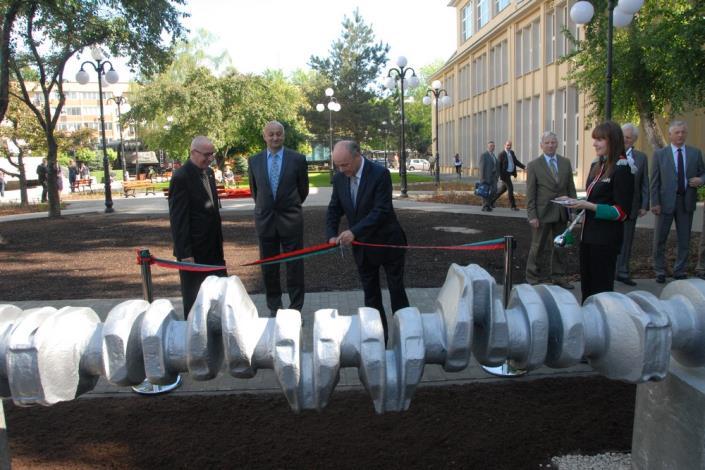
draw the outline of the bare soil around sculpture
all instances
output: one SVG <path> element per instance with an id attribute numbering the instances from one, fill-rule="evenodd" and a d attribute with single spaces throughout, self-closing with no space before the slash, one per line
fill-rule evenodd
<path id="1" fill-rule="evenodd" d="M 588 454 L 630 450 L 635 387 L 594 377 L 532 380 L 530 375 L 525 379 L 418 389 L 408 412 L 375 416 L 369 397 L 361 391 L 335 392 L 330 405 L 322 412 L 292 413 L 282 395 L 212 395 L 81 399 L 47 408 L 22 409 L 5 402 L 14 468 L 490 468 L 525 469 L 547 464 L 552 456 L 576 452 Z M 85 215 L 1 224 L 0 232 L 9 242 L 0 248 L 2 300 L 102 298 L 138 298 L 142 294 L 135 249 L 147 246 L 156 257 L 172 258 L 168 218 L 163 216 Z M 518 240 L 513 264 L 515 282 L 522 282 L 531 238 L 526 219 L 399 210 L 398 215 L 412 245 L 455 245 L 512 235 Z M 504 273 L 502 252 L 473 252 L 408 250 L 405 279 L 408 287 L 440 287 L 451 263 L 479 263 L 500 282 Z M 257 241 L 251 214 L 229 212 L 224 215 L 225 249 L 229 272 L 240 276 L 251 294 L 263 291 L 259 267 L 241 267 L 241 263 L 258 259 Z M 340 291 L 361 289 L 350 252 L 317 256 L 306 260 L 306 282 L 308 291 Z M 650 277 L 651 230 L 637 230 L 633 263 L 635 277 Z M 306 246 L 324 242 L 325 208 L 306 208 Z M 178 273 L 154 266 L 155 296 L 179 296 Z M 578 279 L 577 248 L 568 249 L 570 275 Z"/>

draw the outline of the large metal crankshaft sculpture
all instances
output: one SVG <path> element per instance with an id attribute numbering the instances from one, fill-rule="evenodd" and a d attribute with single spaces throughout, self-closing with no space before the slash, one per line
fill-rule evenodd
<path id="1" fill-rule="evenodd" d="M 513 289 L 507 308 L 502 306 L 501 295 L 493 278 L 478 265 L 451 266 L 432 313 L 421 313 L 413 306 L 396 312 L 391 326 L 390 349 L 385 349 L 381 323 L 376 310 L 362 307 L 353 315 L 341 315 L 333 308 L 315 312 L 312 351 L 302 351 L 301 315 L 295 310 L 280 310 L 276 318 L 261 318 L 238 277 L 206 279 L 187 322 L 179 319 L 169 301 L 125 301 L 111 310 L 103 324 L 91 308 L 66 307 L 59 310 L 50 307 L 22 310 L 10 305 L 0 305 L 0 394 L 20 405 L 48 405 L 72 399 L 92 389 L 101 375 L 115 385 L 138 385 L 145 377 L 157 384 L 172 383 L 178 373 L 187 372 L 196 380 L 213 379 L 225 365 L 233 377 L 252 378 L 259 369 L 273 369 L 293 411 L 324 408 L 339 378 L 340 367 L 355 367 L 378 412 L 406 410 L 427 363 L 440 364 L 447 372 L 467 368 L 472 351 L 482 365 L 497 365 L 510 358 L 517 367 L 532 370 L 543 365 L 556 368 L 570 367 L 585 358 L 595 370 L 606 377 L 633 382 L 662 379 L 667 373 L 671 350 L 678 361 L 687 366 L 705 365 L 705 281 L 691 280 L 670 283 L 659 298 L 646 292 L 605 293 L 592 297 L 581 307 L 569 292 L 558 287 L 519 285 Z"/>

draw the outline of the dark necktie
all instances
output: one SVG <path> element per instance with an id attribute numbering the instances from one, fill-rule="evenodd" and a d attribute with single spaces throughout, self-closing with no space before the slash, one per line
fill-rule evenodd
<path id="1" fill-rule="evenodd" d="M 212 191 L 210 185 L 209 179 L 206 171 L 202 171 L 201 174 L 201 180 L 206 191 L 209 197 L 212 206 L 214 202 Z"/>
<path id="2" fill-rule="evenodd" d="M 682 152 L 681 148 L 677 148 L 677 176 L 678 180 L 677 187 L 677 194 L 684 194 L 686 190 L 685 187 L 685 176 L 684 161 Z"/>

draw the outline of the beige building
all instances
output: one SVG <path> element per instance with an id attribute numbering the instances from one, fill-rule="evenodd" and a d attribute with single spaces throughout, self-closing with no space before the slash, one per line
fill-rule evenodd
<path id="1" fill-rule="evenodd" d="M 66 100 L 57 124 L 57 130 L 72 131 L 86 127 L 94 129 L 98 132 L 97 136 L 100 140 L 100 111 L 98 97 L 99 93 L 97 81 L 93 81 L 83 85 L 73 81 L 63 82 L 63 89 Z M 118 108 L 112 98 L 117 94 L 124 96 L 126 103 L 121 104 L 121 113 L 125 113 L 129 108 L 128 82 L 119 82 L 114 84 L 103 84 L 103 100 L 106 140 L 109 145 L 119 142 L 118 115 Z M 122 132 L 124 140 L 130 140 L 135 138 L 134 129 L 130 126 L 124 126 Z M 43 100 L 41 93 L 33 90 L 33 84 L 28 82 L 27 86 L 34 100 Z M 52 108 L 52 113 L 59 100 L 58 91 L 51 94 L 50 104 Z"/>
<path id="2" fill-rule="evenodd" d="M 517 156 L 524 164 L 540 154 L 539 139 L 542 131 L 551 130 L 558 135 L 558 153 L 570 159 L 574 167 L 576 187 L 582 188 L 591 162 L 594 158 L 590 129 L 586 129 L 585 97 L 566 79 L 568 63 L 558 63 L 560 58 L 569 53 L 572 45 L 562 32 L 565 27 L 575 35 L 583 34 L 582 30 L 570 20 L 569 11 L 575 0 L 452 0 L 448 6 L 456 9 L 457 49 L 451 58 L 432 78 L 440 80 L 452 99 L 452 104 L 439 109 L 440 154 L 443 166 L 450 170 L 454 153 L 459 153 L 468 172 L 477 176 L 479 158 L 489 140 L 495 140 L 499 152 L 507 139 L 512 139 Z M 685 116 L 690 126 L 689 144 L 702 148 L 703 138 L 698 131 L 705 122 L 703 116 Z M 637 145 L 651 155 L 652 149 L 643 136 Z"/>

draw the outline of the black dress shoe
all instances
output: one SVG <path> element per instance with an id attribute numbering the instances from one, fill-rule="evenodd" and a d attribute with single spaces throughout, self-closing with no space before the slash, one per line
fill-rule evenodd
<path id="1" fill-rule="evenodd" d="M 626 285 L 631 286 L 635 286 L 638 284 L 630 278 L 628 277 L 617 277 L 616 279 L 620 282 Z"/>
<path id="2" fill-rule="evenodd" d="M 679 275 L 674 275 L 674 279 L 677 280 L 682 280 L 687 279 L 688 276 L 685 274 L 677 274 Z"/>
<path id="3" fill-rule="evenodd" d="M 510 208 L 512 209 L 510 210 L 514 211 L 518 211 L 519 209 L 515 206 L 514 206 Z"/>
<path id="4" fill-rule="evenodd" d="M 660 284 L 666 283 L 665 282 L 665 275 L 657 275 L 656 278 L 656 282 Z"/>
<path id="5" fill-rule="evenodd" d="M 705 272 L 701 272 L 701 273 L 696 274 L 697 277 L 701 279 L 705 280 Z"/>

